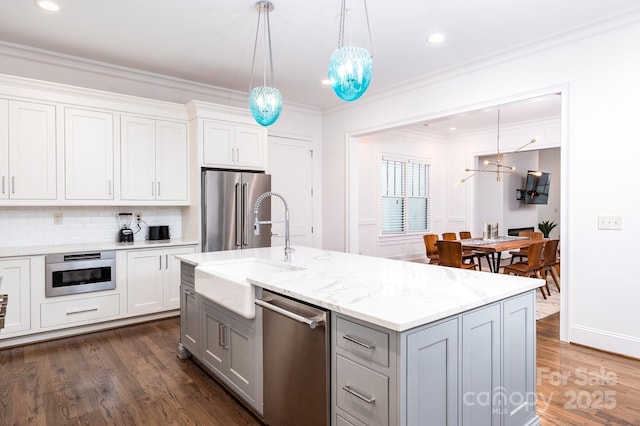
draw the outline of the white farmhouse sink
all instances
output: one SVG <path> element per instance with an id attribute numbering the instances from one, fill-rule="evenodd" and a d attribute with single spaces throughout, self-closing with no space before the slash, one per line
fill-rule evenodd
<path id="1" fill-rule="evenodd" d="M 248 319 L 255 319 L 255 287 L 247 279 L 255 279 L 263 282 L 268 281 L 272 275 L 301 269 L 285 263 L 280 263 L 258 258 L 245 258 L 226 261 L 220 261 L 212 264 L 199 266 L 195 268 L 195 291 L 205 297 Z"/>

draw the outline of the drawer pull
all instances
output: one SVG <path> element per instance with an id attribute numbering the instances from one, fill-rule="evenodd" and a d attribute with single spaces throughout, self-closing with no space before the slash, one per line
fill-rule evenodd
<path id="1" fill-rule="evenodd" d="M 71 315 L 76 314 L 90 312 L 99 310 L 98 309 L 97 305 L 93 307 L 88 308 L 72 311 L 66 311 L 66 315 Z"/>
<path id="2" fill-rule="evenodd" d="M 348 385 L 342 388 L 343 390 L 352 395 L 364 401 L 369 404 L 374 404 L 375 402 L 375 397 L 368 398 L 350 388 L 350 386 Z"/>
<path id="3" fill-rule="evenodd" d="M 375 345 L 373 344 L 371 344 L 365 343 L 354 338 L 349 335 L 343 335 L 343 338 L 351 342 L 361 346 L 367 349 L 375 349 Z"/>

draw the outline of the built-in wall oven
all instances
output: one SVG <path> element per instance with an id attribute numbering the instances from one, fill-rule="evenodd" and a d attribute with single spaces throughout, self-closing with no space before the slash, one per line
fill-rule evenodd
<path id="1" fill-rule="evenodd" d="M 102 252 L 92 252 L 46 255 L 45 260 L 45 297 L 51 297 L 115 289 L 115 251 L 104 251 Z"/>

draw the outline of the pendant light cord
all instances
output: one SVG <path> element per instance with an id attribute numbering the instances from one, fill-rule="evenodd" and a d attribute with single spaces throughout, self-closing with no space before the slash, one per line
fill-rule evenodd
<path id="1" fill-rule="evenodd" d="M 341 0 L 341 8 L 339 32 L 339 40 L 338 47 L 342 48 L 344 44 L 344 35 L 346 15 L 346 0 Z M 367 2 L 366 0 L 363 0 L 364 6 L 365 15 L 370 46 L 371 51 L 370 54 L 373 59 L 373 47 L 371 30 L 368 11 Z"/>
<path id="2" fill-rule="evenodd" d="M 250 84 L 249 90 L 251 92 L 253 80 L 257 50 L 257 46 L 260 30 L 260 24 L 262 20 L 262 16 L 263 10 L 266 10 L 264 20 L 267 25 L 263 25 L 263 31 L 265 31 L 263 38 L 265 42 L 265 57 L 263 69 L 263 85 L 266 86 L 267 74 L 266 68 L 267 54 L 269 58 L 270 82 L 273 86 L 274 76 L 273 67 L 272 48 L 270 32 L 269 7 L 268 2 L 262 2 L 259 7 L 259 11 L 255 38 L 254 43 L 254 49 L 251 67 Z"/>

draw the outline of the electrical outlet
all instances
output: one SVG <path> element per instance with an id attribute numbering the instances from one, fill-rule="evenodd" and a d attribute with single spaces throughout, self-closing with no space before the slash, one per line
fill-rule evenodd
<path id="1" fill-rule="evenodd" d="M 63 223 L 63 213 L 61 212 L 54 212 L 53 215 L 53 219 L 54 225 L 62 225 Z"/>
<path id="2" fill-rule="evenodd" d="M 598 229 L 605 230 L 622 230 L 621 216 L 598 216 Z"/>
<path id="3" fill-rule="evenodd" d="M 138 212 L 136 212 L 135 214 L 134 212 L 134 217 L 137 224 L 139 224 L 139 221 L 140 223 L 142 217 L 142 213 Z"/>

